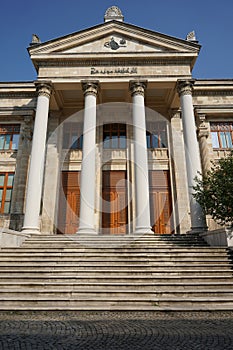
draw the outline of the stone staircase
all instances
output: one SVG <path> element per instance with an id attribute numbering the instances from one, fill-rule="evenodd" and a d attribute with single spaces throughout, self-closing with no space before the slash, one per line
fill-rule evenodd
<path id="1" fill-rule="evenodd" d="M 136 236 L 109 236 L 33 235 L 25 241 L 20 248 L 1 248 L 0 253 L 0 310 L 156 310 L 233 310 L 233 281 L 231 259 L 231 252 L 227 249 L 220 247 L 210 247 L 197 235 L 158 235 L 148 234 L 140 237 Z"/>

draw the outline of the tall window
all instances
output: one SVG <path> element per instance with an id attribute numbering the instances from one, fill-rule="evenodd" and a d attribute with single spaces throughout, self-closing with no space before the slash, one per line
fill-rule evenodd
<path id="1" fill-rule="evenodd" d="M 0 213 L 3 214 L 9 214 L 10 212 L 11 202 L 13 186 L 14 178 L 14 173 L 0 173 Z"/>
<path id="2" fill-rule="evenodd" d="M 18 149 L 20 129 L 20 125 L 18 124 L 7 125 L 1 124 L 0 127 L 0 151 L 3 150 L 16 150 Z"/>
<path id="3" fill-rule="evenodd" d="M 213 148 L 224 149 L 229 149 L 233 148 L 233 122 L 221 122 L 217 123 L 214 122 L 210 124 L 211 128 L 212 142 Z"/>
<path id="4" fill-rule="evenodd" d="M 126 124 L 114 123 L 112 124 L 107 124 L 103 126 L 103 138 L 104 148 L 107 149 L 125 149 L 126 147 Z"/>
<path id="5" fill-rule="evenodd" d="M 63 148 L 66 149 L 82 149 L 83 141 L 83 134 L 82 136 L 83 130 L 83 125 L 79 123 L 66 123 L 64 124 L 63 133 Z"/>
<path id="6" fill-rule="evenodd" d="M 158 122 L 148 122 L 147 125 L 146 140 L 147 138 L 147 148 L 167 148 L 167 139 L 166 122 L 160 121 Z"/>

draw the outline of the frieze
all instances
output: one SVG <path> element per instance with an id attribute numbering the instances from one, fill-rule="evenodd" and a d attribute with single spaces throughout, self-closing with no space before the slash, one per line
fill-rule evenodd
<path id="1" fill-rule="evenodd" d="M 99 59 L 94 60 L 90 59 L 91 60 L 71 60 L 67 61 L 64 57 L 64 60 L 50 61 L 41 61 L 37 62 L 37 67 L 63 67 L 67 66 L 76 67 L 87 67 L 102 66 L 106 67 L 117 66 L 128 67 L 129 65 L 133 67 L 138 66 L 165 66 L 174 65 L 178 66 L 187 65 L 190 63 L 190 60 L 163 58 L 165 59 L 148 59 L 142 58 L 137 60 L 133 59 L 124 60 L 115 59 L 110 60 L 112 61 Z"/>
<path id="2" fill-rule="evenodd" d="M 22 92 L 13 92 L 7 91 L 9 92 L 0 92 L 0 98 L 32 98 L 36 97 L 36 91 L 34 92 L 28 92 L 30 93 Z"/>
<path id="3" fill-rule="evenodd" d="M 137 68 L 135 67 L 130 68 L 128 67 L 110 68 L 98 69 L 94 67 L 91 67 L 90 75 L 101 74 L 107 75 L 118 74 L 137 74 Z"/>
<path id="4" fill-rule="evenodd" d="M 203 90 L 199 91 L 194 89 L 193 94 L 193 96 L 223 96 L 233 96 L 233 90 L 227 91 L 220 90 L 214 91 Z"/>

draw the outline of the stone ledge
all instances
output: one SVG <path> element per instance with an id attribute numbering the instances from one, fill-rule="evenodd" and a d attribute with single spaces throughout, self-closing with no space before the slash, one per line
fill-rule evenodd
<path id="1" fill-rule="evenodd" d="M 20 247 L 22 244 L 26 239 L 27 238 L 31 236 L 22 233 L 21 232 L 12 230 L 7 228 L 1 227 L 0 230 L 0 249 L 6 247 Z"/>

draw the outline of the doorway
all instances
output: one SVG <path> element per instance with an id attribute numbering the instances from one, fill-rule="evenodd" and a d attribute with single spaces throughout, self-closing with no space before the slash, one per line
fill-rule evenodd
<path id="1" fill-rule="evenodd" d="M 171 189 L 169 171 L 165 170 L 153 170 L 149 172 L 149 182 L 150 204 L 150 213 L 152 230 L 156 233 L 165 234 L 169 234 L 173 232 L 171 215 L 172 213 L 172 204 Z"/>
<path id="2" fill-rule="evenodd" d="M 79 224 L 80 202 L 80 171 L 63 171 L 61 175 L 62 176 L 61 183 L 60 195 L 59 206 L 58 231 L 60 233 L 69 234 L 73 234 L 77 232 Z"/>
<path id="3" fill-rule="evenodd" d="M 102 198 L 103 202 L 102 207 L 102 232 L 105 234 L 123 234 L 127 233 L 128 215 L 127 187 L 126 176 L 126 171 L 119 171 L 112 170 L 108 171 L 102 171 Z"/>

